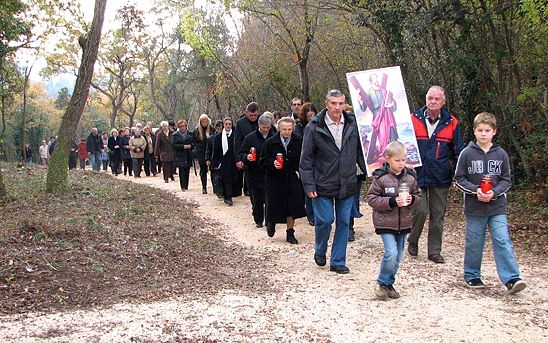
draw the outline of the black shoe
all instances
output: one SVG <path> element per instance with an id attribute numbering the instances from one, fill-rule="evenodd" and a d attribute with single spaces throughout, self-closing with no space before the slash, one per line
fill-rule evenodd
<path id="1" fill-rule="evenodd" d="M 173 177 L 170 178 L 172 179 L 170 180 L 175 181 L 175 178 Z"/>
<path id="2" fill-rule="evenodd" d="M 233 205 L 233 201 L 230 199 L 227 200 L 226 198 L 224 201 L 228 206 L 232 206 Z"/>
<path id="3" fill-rule="evenodd" d="M 163 180 L 166 182 L 164 183 L 169 183 L 169 180 L 167 179 Z"/>
<path id="4" fill-rule="evenodd" d="M 355 233 L 354 229 L 350 229 L 349 231 L 348 242 L 352 242 L 355 241 Z"/>
<path id="5" fill-rule="evenodd" d="M 275 224 L 272 224 L 268 223 L 267 226 L 267 234 L 269 237 L 273 237 L 275 233 Z"/>
<path id="6" fill-rule="evenodd" d="M 414 243 L 408 242 L 408 252 L 410 256 L 417 256 L 418 254 L 418 244 Z"/>
<path id="7" fill-rule="evenodd" d="M 319 266 L 325 266 L 326 264 L 326 256 L 322 256 L 320 255 L 314 254 L 314 259 L 315 263 Z"/>
<path id="8" fill-rule="evenodd" d="M 518 278 L 514 279 L 513 279 L 506 283 L 506 286 L 508 294 L 515 294 L 521 291 L 526 288 L 526 283 L 522 280 Z"/>
<path id="9" fill-rule="evenodd" d="M 469 288 L 474 288 L 472 289 L 479 288 L 484 288 L 485 286 L 481 279 L 480 278 L 477 278 L 473 279 L 466 281 L 466 283 Z"/>
<path id="10" fill-rule="evenodd" d="M 315 226 L 315 222 L 311 220 L 308 221 L 308 222 L 310 226 Z"/>
<path id="11" fill-rule="evenodd" d="M 349 273 L 349 269 L 345 266 L 330 266 L 330 271 L 337 272 L 335 273 L 341 274 L 345 274 Z"/>
<path id="12" fill-rule="evenodd" d="M 440 264 L 445 263 L 444 257 L 439 254 L 430 254 L 429 256 L 428 254 L 428 259 L 434 262 L 435 263 Z"/>
<path id="13" fill-rule="evenodd" d="M 263 223 L 256 223 L 256 227 L 259 228 L 263 228 Z"/>
<path id="14" fill-rule="evenodd" d="M 291 244 L 298 244 L 298 242 L 294 235 L 295 230 L 293 229 L 287 229 L 286 232 L 286 241 Z"/>
<path id="15" fill-rule="evenodd" d="M 207 194 L 207 189 L 205 188 L 202 189 L 202 194 Z"/>

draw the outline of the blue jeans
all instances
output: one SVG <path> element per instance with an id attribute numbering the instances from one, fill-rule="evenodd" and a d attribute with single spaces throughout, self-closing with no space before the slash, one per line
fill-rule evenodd
<path id="1" fill-rule="evenodd" d="M 92 166 L 92 170 L 95 171 L 100 171 L 101 163 L 101 154 L 102 153 L 98 152 L 93 153 L 93 151 L 90 155 L 90 162 Z"/>
<path id="2" fill-rule="evenodd" d="M 500 280 L 505 284 L 512 279 L 519 278 L 519 268 L 513 252 L 513 247 L 509 235 L 508 228 L 507 217 L 504 213 L 503 215 L 487 216 L 466 216 L 466 244 L 464 262 L 464 279 L 467 281 L 481 277 L 481 266 L 485 240 L 487 224 L 489 225 L 492 241 L 493 249 L 497 271 Z"/>
<path id="3" fill-rule="evenodd" d="M 341 198 L 314 197 L 312 201 L 315 219 L 315 254 L 322 256 L 326 256 L 328 241 L 330 236 L 332 224 L 336 218 L 335 230 L 332 247 L 330 265 L 333 266 L 345 266 L 346 262 L 346 251 L 348 240 L 349 226 L 351 209 L 353 201 L 353 197 Z"/>
<path id="4" fill-rule="evenodd" d="M 381 264 L 380 271 L 377 282 L 384 285 L 393 285 L 395 281 L 395 276 L 399 268 L 400 263 L 403 259 L 404 255 L 406 238 L 407 234 L 393 233 L 385 233 L 380 235 L 384 245 L 384 254 Z"/>

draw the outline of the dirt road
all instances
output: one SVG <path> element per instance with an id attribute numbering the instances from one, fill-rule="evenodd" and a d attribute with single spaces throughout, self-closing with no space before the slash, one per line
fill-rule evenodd
<path id="1" fill-rule="evenodd" d="M 269 278 L 275 291 L 260 295 L 237 292 L 227 289 L 213 297 L 190 299 L 167 299 L 162 302 L 135 305 L 119 304 L 111 307 L 51 314 L 29 314 L 0 318 L 0 341 L 27 342 L 184 342 L 191 341 L 254 342 L 263 341 L 310 342 L 548 342 L 548 269 L 546 260 L 517 252 L 522 274 L 529 287 L 517 296 L 508 296 L 497 278 L 491 248 L 487 246 L 483 266 L 483 278 L 488 287 L 483 290 L 470 290 L 462 283 L 462 271 L 464 231 L 461 223 L 448 223 L 444 246 L 445 265 L 436 265 L 426 260 L 425 242 L 421 240 L 419 256 L 415 258 L 406 257 L 402 263 L 395 286 L 402 296 L 399 300 L 381 301 L 375 300 L 372 292 L 383 252 L 381 240 L 372 230 L 370 208 L 362 204 L 363 218 L 356 220 L 357 240 L 349 244 L 347 264 L 352 273 L 342 276 L 329 271 L 327 267 L 317 267 L 313 260 L 314 231 L 304 219 L 298 220 L 295 229 L 300 245 L 294 246 L 285 242 L 285 228 L 278 226 L 275 238 L 268 238 L 264 229 L 256 229 L 251 216 L 251 209 L 248 197 L 235 198 L 234 207 L 229 207 L 212 194 L 202 195 L 198 179 L 192 175 L 190 191 L 180 192 L 178 181 L 165 184 L 161 178 L 126 179 L 163 189 L 196 204 L 196 212 L 216 223 L 205 229 L 222 238 L 235 249 L 245 246 L 255 253 L 270 256 Z"/>

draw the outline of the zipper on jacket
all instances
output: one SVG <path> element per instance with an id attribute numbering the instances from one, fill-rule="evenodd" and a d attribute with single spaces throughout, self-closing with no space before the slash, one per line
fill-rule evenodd
<path id="1" fill-rule="evenodd" d="M 440 151 L 440 142 L 437 142 L 436 153 L 436 161 L 439 157 Z"/>

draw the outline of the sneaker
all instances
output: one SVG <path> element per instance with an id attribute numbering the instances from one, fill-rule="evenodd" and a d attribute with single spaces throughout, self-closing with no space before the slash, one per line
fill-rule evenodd
<path id="1" fill-rule="evenodd" d="M 386 300 L 388 297 L 388 293 L 387 295 L 388 290 L 385 284 L 377 284 L 374 289 L 375 296 L 380 300 Z"/>
<path id="2" fill-rule="evenodd" d="M 479 288 L 484 288 L 485 286 L 481 279 L 480 278 L 477 278 L 473 279 L 466 281 L 466 283 L 469 288 L 474 288 L 472 289 Z"/>
<path id="3" fill-rule="evenodd" d="M 526 288 L 526 283 L 522 280 L 518 278 L 514 279 L 513 279 L 506 283 L 506 286 L 508 294 L 515 294 L 521 291 Z"/>
<path id="4" fill-rule="evenodd" d="M 409 242 L 408 245 L 408 252 L 410 256 L 417 256 L 418 254 L 418 244 Z"/>
<path id="5" fill-rule="evenodd" d="M 387 294 L 388 298 L 395 299 L 396 299 L 400 298 L 400 294 L 394 289 L 393 285 L 389 285 L 385 287 L 387 288 Z"/>

